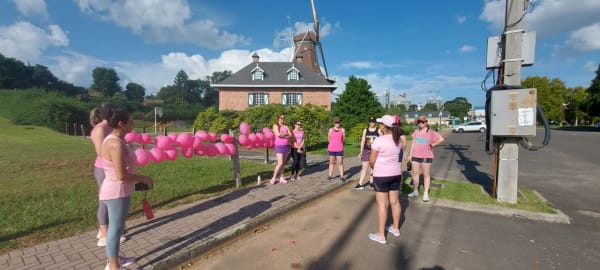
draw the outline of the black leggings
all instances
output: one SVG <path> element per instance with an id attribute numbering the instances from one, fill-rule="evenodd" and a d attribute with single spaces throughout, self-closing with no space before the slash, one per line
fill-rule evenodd
<path id="1" fill-rule="evenodd" d="M 292 175 L 297 174 L 299 173 L 300 165 L 302 157 L 302 153 L 299 153 L 297 148 L 291 148 L 292 165 L 291 172 Z"/>

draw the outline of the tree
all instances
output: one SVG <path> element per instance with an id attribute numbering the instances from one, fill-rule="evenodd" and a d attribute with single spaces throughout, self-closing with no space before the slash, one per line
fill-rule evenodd
<path id="1" fill-rule="evenodd" d="M 417 112 L 418 110 L 418 106 L 416 104 L 413 104 L 409 105 L 409 106 L 407 111 L 410 112 Z"/>
<path id="2" fill-rule="evenodd" d="M 211 131 L 211 128 L 212 124 L 219 116 L 214 107 L 209 107 L 211 108 L 208 108 L 204 111 L 198 113 L 193 125 L 194 129 L 200 130 Z"/>
<path id="3" fill-rule="evenodd" d="M 565 113 L 565 118 L 568 122 L 580 120 L 587 118 L 588 116 L 586 108 L 586 102 L 588 94 L 586 90 L 583 87 L 579 86 L 572 89 L 568 89 L 566 96 L 566 101 L 564 115 Z"/>
<path id="4" fill-rule="evenodd" d="M 546 77 L 541 77 L 536 76 L 532 77 L 527 77 L 522 83 L 523 86 L 529 88 L 537 88 L 537 102 L 547 119 L 560 122 L 565 120 L 564 113 L 564 107 L 566 103 L 566 96 L 567 90 L 563 82 L 557 78 L 550 80 Z"/>
<path id="5" fill-rule="evenodd" d="M 144 100 L 145 92 L 145 88 L 142 86 L 136 83 L 131 82 L 126 85 L 125 89 L 124 94 L 127 100 L 139 102 L 143 102 Z"/>
<path id="6" fill-rule="evenodd" d="M 591 86 L 587 89 L 588 95 L 586 101 L 585 100 L 586 106 L 586 110 L 590 116 L 595 117 L 600 117 L 600 64 L 596 71 L 596 77 L 592 81 Z"/>
<path id="7" fill-rule="evenodd" d="M 180 90 L 177 92 L 176 99 L 176 103 L 184 104 L 184 95 L 186 83 L 189 79 L 189 77 L 185 71 L 184 70 L 180 70 L 176 75 L 173 86 L 174 88 Z"/>
<path id="8" fill-rule="evenodd" d="M 118 83 L 120 79 L 119 78 L 115 70 L 102 67 L 97 67 L 92 71 L 93 83 L 90 87 L 90 91 L 91 90 L 99 92 L 104 96 L 108 97 L 112 97 L 116 93 L 121 92 L 121 88 Z"/>
<path id="9" fill-rule="evenodd" d="M 438 109 L 437 104 L 433 103 L 428 103 L 420 110 L 423 111 L 427 112 L 430 111 L 437 111 Z"/>
<path id="10" fill-rule="evenodd" d="M 445 102 L 444 105 L 445 110 L 452 116 L 456 117 L 461 118 L 468 116 L 468 113 L 472 106 L 465 97 L 456 97 L 456 98 L 450 101 Z"/>
<path id="11" fill-rule="evenodd" d="M 345 128 L 349 130 L 358 123 L 364 123 L 371 116 L 378 116 L 382 114 L 383 110 L 382 106 L 377 100 L 374 92 L 370 91 L 371 87 L 365 79 L 359 78 L 352 75 L 346 84 L 345 90 L 336 100 L 335 106 L 332 107 L 331 115 L 340 117 Z"/>
<path id="12" fill-rule="evenodd" d="M 231 71 L 226 70 L 221 72 L 213 72 L 211 76 L 206 76 L 206 82 L 203 82 L 199 85 L 203 92 L 203 105 L 207 107 L 212 106 L 218 106 L 219 102 L 219 96 L 218 92 L 216 88 L 209 86 L 212 84 L 220 82 L 233 74 Z"/>

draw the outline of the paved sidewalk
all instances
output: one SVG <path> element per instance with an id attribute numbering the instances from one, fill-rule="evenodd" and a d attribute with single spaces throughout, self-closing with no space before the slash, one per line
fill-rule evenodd
<path id="1" fill-rule="evenodd" d="M 131 219 L 127 221 L 127 237 L 130 239 L 121 245 L 121 254 L 125 256 L 136 256 L 140 260 L 128 268 L 149 269 L 170 269 L 228 241 L 258 227 L 286 213 L 345 185 L 352 184 L 360 170 L 358 157 L 348 157 L 344 159 L 346 176 L 350 180 L 342 185 L 337 176 L 332 182 L 326 181 L 328 165 L 324 157 L 314 156 L 308 161 L 309 166 L 303 173 L 302 179 L 285 184 L 268 185 L 266 178 L 262 184 L 239 190 L 213 198 L 179 206 L 168 210 L 154 211 L 155 218 L 149 221 L 144 218 Z M 104 269 L 106 257 L 104 248 L 96 246 L 96 230 L 71 237 L 46 243 L 0 255 L 0 269 L 6 270 L 21 269 Z M 337 165 L 333 175 L 337 175 Z"/>

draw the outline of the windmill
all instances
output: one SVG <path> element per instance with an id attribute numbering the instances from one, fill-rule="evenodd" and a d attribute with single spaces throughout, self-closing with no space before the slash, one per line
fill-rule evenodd
<path id="1" fill-rule="evenodd" d="M 322 75 L 322 72 L 318 63 L 317 50 L 321 56 L 321 60 L 325 73 L 325 78 L 329 79 L 324 55 L 319 33 L 319 24 L 314 3 L 314 0 L 311 0 L 311 5 L 313 17 L 313 23 L 314 31 L 307 30 L 307 32 L 298 34 L 293 37 L 294 45 L 294 57 L 297 62 L 301 61 L 315 72 Z"/>

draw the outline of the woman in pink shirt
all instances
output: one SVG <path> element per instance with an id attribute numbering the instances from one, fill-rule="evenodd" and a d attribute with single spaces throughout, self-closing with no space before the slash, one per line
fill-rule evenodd
<path id="1" fill-rule="evenodd" d="M 369 234 L 369 238 L 374 241 L 384 244 L 386 243 L 385 230 L 396 236 L 400 235 L 399 228 L 399 224 L 401 212 L 401 207 L 399 201 L 399 196 L 402 180 L 402 174 L 401 163 L 399 163 L 399 155 L 404 146 L 405 140 L 402 140 L 399 124 L 399 116 L 384 115 L 376 120 L 383 135 L 376 138 L 372 144 L 369 162 L 373 172 L 373 181 L 378 212 L 378 232 Z M 388 204 L 391 208 L 392 212 L 392 224 L 386 227 L 386 223 L 388 210 Z"/>
<path id="2" fill-rule="evenodd" d="M 333 119 L 334 127 L 330 128 L 328 132 L 328 142 L 329 168 L 327 180 L 330 181 L 333 179 L 333 175 L 334 163 L 337 162 L 341 182 L 345 182 L 344 174 L 343 159 L 343 152 L 344 148 L 343 144 L 345 139 L 345 130 L 341 126 L 339 117 L 334 117 Z"/>
<path id="3" fill-rule="evenodd" d="M 300 168 L 300 162 L 304 153 L 303 149 L 304 147 L 305 134 L 301 127 L 302 125 L 300 121 L 296 121 L 294 128 L 292 131 L 292 137 L 293 143 L 291 151 L 292 159 L 291 180 L 299 180 L 300 178 L 299 172 Z"/>
<path id="4" fill-rule="evenodd" d="M 423 201 L 425 202 L 429 201 L 429 196 L 428 194 L 431 180 L 430 173 L 431 165 L 434 157 L 433 148 L 443 142 L 444 138 L 438 133 L 430 129 L 427 123 L 427 118 L 423 115 L 417 119 L 418 128 L 413 132 L 410 153 L 408 154 L 408 158 L 412 166 L 413 191 L 407 196 L 412 197 L 419 197 L 419 179 L 421 171 L 423 172 L 424 180 L 424 186 Z"/>
<path id="5" fill-rule="evenodd" d="M 123 231 L 130 204 L 130 197 L 133 190 L 133 183 L 140 182 L 149 185 L 153 185 L 153 179 L 149 177 L 136 174 L 135 169 L 136 156 L 134 152 L 124 140 L 124 136 L 132 130 L 133 122 L 128 113 L 122 110 L 114 109 L 108 124 L 112 129 L 111 133 L 105 138 L 102 144 L 101 151 L 102 160 L 105 172 L 105 178 L 100 189 L 99 196 L 100 201 L 106 204 L 110 221 L 106 237 L 106 253 L 108 260 L 105 269 L 126 269 L 122 267 L 135 262 L 135 258 L 119 257 L 119 238 Z"/>
<path id="6" fill-rule="evenodd" d="M 290 152 L 289 140 L 291 136 L 291 133 L 289 129 L 285 124 L 285 116 L 279 113 L 276 124 L 273 125 L 273 132 L 275 136 L 274 149 L 277 159 L 277 163 L 275 167 L 272 179 L 270 180 L 270 184 L 275 184 L 278 175 L 280 174 L 279 183 L 286 184 L 287 182 L 284 176 L 284 162 L 287 161 L 287 157 Z"/>

